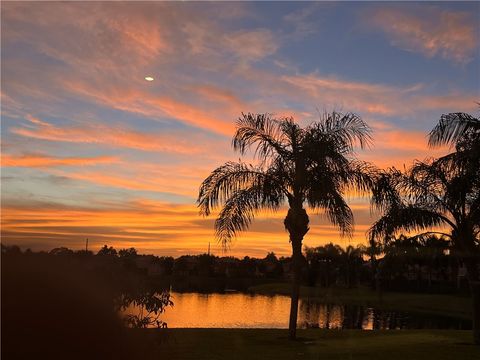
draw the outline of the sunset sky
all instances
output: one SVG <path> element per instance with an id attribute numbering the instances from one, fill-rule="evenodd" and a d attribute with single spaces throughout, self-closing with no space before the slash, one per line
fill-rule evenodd
<path id="1" fill-rule="evenodd" d="M 286 2 L 210 3 L 114 3 L 86 2 L 64 3 L 1 2 L 1 40 L 2 242 L 38 250 L 64 246 L 79 250 L 88 238 L 93 251 L 105 244 L 119 248 L 135 246 L 140 252 L 174 256 L 206 252 L 210 240 L 214 254 L 222 254 L 214 239 L 213 218 L 200 218 L 195 203 L 200 183 L 217 165 L 240 158 L 230 147 L 235 121 L 242 112 L 271 113 L 281 116 L 292 115 L 302 125 L 317 120 L 319 110 L 355 111 L 373 128 L 374 146 L 358 156 L 381 167 L 410 165 L 411 161 L 445 153 L 446 149 L 432 150 L 426 147 L 426 135 L 443 113 L 461 111 L 477 115 L 480 96 L 480 2 L 402 3 L 290 3 Z M 290 250 L 282 212 L 259 216 L 250 230 L 233 243 L 228 255 L 263 257 L 269 250 L 285 256 Z M 350 198 L 357 228 L 352 239 L 344 238 L 321 216 L 311 215 L 312 226 L 304 242 L 311 247 L 332 241 L 343 246 L 365 241 L 365 232 L 373 220 L 366 199 Z"/>

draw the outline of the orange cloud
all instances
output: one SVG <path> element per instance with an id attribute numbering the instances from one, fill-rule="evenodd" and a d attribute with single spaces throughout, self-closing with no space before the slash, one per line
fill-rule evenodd
<path id="1" fill-rule="evenodd" d="M 98 185 L 113 187 L 135 191 L 148 191 L 174 194 L 189 197 L 194 201 L 198 195 L 198 190 L 201 183 L 215 166 L 204 163 L 196 165 L 184 163 L 169 165 L 159 163 L 131 162 L 119 162 L 101 170 L 89 170 L 57 172 L 53 174 L 63 177 L 85 181 Z"/>
<path id="2" fill-rule="evenodd" d="M 240 112 L 249 106 L 241 100 L 236 94 L 230 90 L 225 89 L 212 85 L 197 85 L 190 88 L 201 96 L 209 101 L 214 103 L 221 104 L 228 107 L 238 109 Z"/>
<path id="3" fill-rule="evenodd" d="M 407 50 L 419 52 L 428 57 L 439 55 L 458 63 L 467 63 L 472 60 L 479 43 L 478 29 L 475 28 L 475 20 L 473 14 L 443 10 L 434 6 L 413 7 L 406 9 L 386 7 L 372 11 L 368 16 L 368 23 L 386 32 L 391 38 L 392 44 Z"/>
<path id="4" fill-rule="evenodd" d="M 278 49 L 279 45 L 273 33 L 267 29 L 254 29 L 256 30 L 244 31 L 239 31 L 234 33 L 226 34 L 224 37 L 224 46 L 232 52 L 236 54 L 236 56 L 243 60 L 250 61 L 258 60 L 275 53 Z"/>
<path id="5" fill-rule="evenodd" d="M 402 129 L 393 126 L 389 124 L 377 121 L 372 121 L 373 132 L 374 142 L 372 148 L 366 151 L 362 151 L 361 158 L 372 162 L 379 167 L 386 168 L 394 166 L 402 169 L 404 165 L 408 167 L 415 160 L 422 160 L 428 157 L 436 157 L 444 155 L 449 149 L 441 148 L 431 149 L 428 145 L 427 132 Z"/>
<path id="6" fill-rule="evenodd" d="M 118 161 L 118 159 L 114 157 L 103 156 L 95 157 L 66 157 L 60 158 L 37 154 L 24 155 L 18 156 L 14 155 L 2 154 L 1 161 L 2 159 L 2 167 L 47 167 L 70 166 L 83 166 L 92 165 L 113 163 Z"/>
<path id="7" fill-rule="evenodd" d="M 480 98 L 480 89 L 477 89 L 475 95 L 471 95 L 456 93 L 449 95 L 441 95 L 433 96 L 435 95 L 420 97 L 418 100 L 418 106 L 421 108 L 434 110 L 439 109 L 450 109 L 455 112 L 465 112 L 469 113 L 478 110 L 478 102 Z"/>
<path id="8" fill-rule="evenodd" d="M 70 172 L 64 176 L 74 179 L 87 181 L 93 183 L 110 187 L 116 187 L 131 190 L 137 190 L 169 193 L 193 197 L 196 196 L 194 189 L 199 186 L 200 182 L 192 179 L 186 179 L 174 174 L 161 174 L 164 176 L 156 177 L 151 175 L 147 177 L 144 173 L 142 177 L 140 177 L 133 175 L 126 175 L 121 173 L 117 173 L 114 175 L 109 175 L 102 172 L 89 172 L 83 171 L 80 173 Z"/>
<path id="9" fill-rule="evenodd" d="M 64 3 L 54 7 L 39 3 L 23 3 L 2 4 L 2 20 L 7 24 L 12 23 L 14 26 L 5 26 L 2 41 L 11 41 L 20 40 L 35 43 L 43 53 L 64 61 L 76 67 L 93 71 L 97 69 L 108 68 L 113 69 L 133 65 L 146 64 L 161 53 L 168 53 L 169 49 L 167 41 L 164 36 L 164 23 L 148 13 L 148 9 L 144 6 L 130 6 L 126 3 L 104 4 L 99 2 L 90 4 L 74 3 Z M 24 26 L 15 26 L 20 21 Z M 160 3 L 154 6 L 164 8 Z M 64 36 L 67 31 L 70 36 Z M 73 37 L 76 41 L 72 42 Z"/>
<path id="10" fill-rule="evenodd" d="M 113 147 L 122 147 L 146 151 L 155 151 L 188 154 L 201 153 L 203 149 L 193 142 L 177 137 L 177 138 L 164 134 L 148 134 L 132 130 L 116 125 L 108 125 L 90 122 L 86 123 L 81 126 L 56 126 L 29 115 L 26 118 L 36 127 L 14 127 L 10 129 L 12 133 L 26 137 L 44 140 L 63 142 L 84 143 L 98 144 Z"/>
<path id="11" fill-rule="evenodd" d="M 358 111 L 373 114 L 390 116 L 400 112 L 404 112 L 405 108 L 398 103 L 405 97 L 421 88 L 421 85 L 401 88 L 385 85 L 362 82 L 348 81 L 332 77 L 327 77 L 315 74 L 287 76 L 283 76 L 282 79 L 286 83 L 295 87 L 307 94 L 310 99 L 320 99 L 324 104 L 328 104 L 336 108 L 343 108 L 343 103 L 348 104 L 348 108 Z M 338 104 L 340 98 L 343 102 Z"/>
<path id="12" fill-rule="evenodd" d="M 361 114 L 368 114 L 380 116 L 418 116 L 419 111 L 437 110 L 440 117 L 442 110 L 455 111 L 464 111 L 469 112 L 477 108 L 478 96 L 456 91 L 443 95 L 431 95 L 420 92 L 425 88 L 425 84 L 415 84 L 410 86 L 400 87 L 373 83 L 343 80 L 332 76 L 328 77 L 315 73 L 307 74 L 287 75 L 280 77 L 284 84 L 277 83 L 271 87 L 296 98 L 305 103 L 309 101 L 314 107 L 319 98 L 323 105 L 339 110 L 357 111 Z"/>
<path id="13" fill-rule="evenodd" d="M 71 91 L 93 99 L 101 105 L 124 111 L 141 114 L 147 117 L 157 119 L 163 119 L 167 116 L 181 121 L 187 124 L 216 133 L 230 136 L 233 132 L 232 110 L 228 109 L 231 116 L 222 113 L 223 109 L 210 109 L 206 110 L 199 106 L 192 105 L 166 96 L 157 96 L 146 91 L 133 88 L 127 89 L 117 87 L 109 85 L 105 85 L 101 88 L 90 85 L 80 82 L 71 82 L 67 81 L 63 85 Z M 213 113 L 218 112 L 224 115 L 219 116 Z"/>
<path id="14" fill-rule="evenodd" d="M 213 222 L 215 214 L 210 218 L 200 217 L 195 204 L 175 204 L 143 199 L 138 199 L 127 203 L 105 206 L 93 203 L 90 208 L 65 206 L 57 204 L 30 202 L 26 204 L 4 202 L 2 213 L 2 224 L 1 231 L 3 243 L 43 249 L 64 246 L 76 249 L 83 248 L 87 237 L 92 249 L 98 250 L 104 243 L 118 248 L 134 246 L 142 252 L 178 256 L 182 254 L 204 253 L 211 241 L 215 254 L 222 255 L 222 249 L 214 240 Z M 291 251 L 288 236 L 283 227 L 283 221 L 286 211 L 280 211 L 274 214 L 266 213 L 259 214 L 248 232 L 242 233 L 233 243 L 226 255 L 241 256 L 263 256 L 270 251 L 274 251 L 279 255 L 289 255 Z M 311 214 L 311 229 L 304 240 L 307 246 L 317 246 L 331 241 L 345 245 L 365 242 L 366 221 L 369 220 L 365 206 L 353 206 L 355 214 L 359 214 L 357 228 L 352 239 L 340 238 L 337 230 L 321 217 Z"/>
<path id="15" fill-rule="evenodd" d="M 217 118 L 196 107 L 190 105 L 186 103 L 179 102 L 173 99 L 165 97 L 159 98 L 150 97 L 145 100 L 147 104 L 151 104 L 156 108 L 160 110 L 169 116 L 183 121 L 194 126 L 225 135 L 231 136 L 234 128 L 232 121 L 227 117 L 223 120 Z"/>

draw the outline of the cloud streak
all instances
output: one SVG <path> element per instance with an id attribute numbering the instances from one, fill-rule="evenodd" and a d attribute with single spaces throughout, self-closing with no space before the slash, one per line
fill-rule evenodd
<path id="1" fill-rule="evenodd" d="M 428 57 L 440 56 L 446 59 L 462 64 L 472 61 L 473 57 L 479 46 L 479 34 L 474 25 L 475 19 L 473 15 L 466 12 L 445 10 L 434 6 L 412 6 L 406 9 L 387 7 L 372 10 L 368 15 L 368 21 L 370 25 L 382 30 L 390 37 L 392 45 L 411 51 L 418 52 Z"/>
<path id="2" fill-rule="evenodd" d="M 212 239 L 212 231 L 213 218 L 202 219 L 198 217 L 198 209 L 193 205 L 183 205 L 154 201 L 146 199 L 138 199 L 125 203 L 107 206 L 78 207 L 66 206 L 53 203 L 32 202 L 24 204 L 13 201 L 4 205 L 2 220 L 2 241 L 7 244 L 16 243 L 36 249 L 66 246 L 75 249 L 83 248 L 86 236 L 93 248 L 97 250 L 105 244 L 114 244 L 117 248 L 133 246 L 156 254 L 177 256 L 190 253 L 204 253 Z M 290 252 L 287 233 L 280 231 L 284 214 L 278 213 L 273 216 L 268 214 L 260 214 L 249 232 L 243 234 L 234 243 L 228 255 L 241 256 L 249 255 L 262 257 L 274 248 L 278 255 L 288 255 Z M 307 235 L 306 244 L 312 246 L 329 242 L 338 234 L 321 218 L 312 216 L 311 232 Z M 363 242 L 365 226 L 359 225 L 353 239 L 349 240 L 353 244 Z M 212 243 L 215 253 L 221 255 L 223 251 L 218 244 Z"/>
<path id="3" fill-rule="evenodd" d="M 85 166 L 103 164 L 109 164 L 118 162 L 118 158 L 106 156 L 90 157 L 55 157 L 38 154 L 12 155 L 6 154 L 2 154 L 2 167 L 21 167 L 44 168 L 64 166 Z"/>
<path id="4" fill-rule="evenodd" d="M 185 141 L 171 135 L 159 133 L 155 134 L 150 134 L 132 130 L 120 125 L 112 124 L 108 125 L 100 123 L 86 122 L 81 125 L 73 126 L 57 126 L 32 116 L 26 117 L 35 127 L 13 127 L 9 130 L 14 134 L 25 137 L 49 141 L 94 144 L 116 148 L 126 148 L 145 151 L 163 152 L 185 154 L 192 154 L 204 152 L 205 148 L 197 146 L 192 142 Z"/>

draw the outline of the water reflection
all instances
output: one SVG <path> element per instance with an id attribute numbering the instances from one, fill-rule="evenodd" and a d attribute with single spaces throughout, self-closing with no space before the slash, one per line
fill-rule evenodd
<path id="1" fill-rule="evenodd" d="M 349 306 L 334 304 L 325 304 L 314 301 L 305 300 L 300 302 L 299 317 L 299 326 L 309 328 L 336 329 L 352 329 L 375 330 L 404 329 L 420 329 L 424 328 L 439 329 L 469 329 L 471 325 L 468 320 L 456 319 L 447 317 L 408 313 L 395 311 L 382 310 L 369 307 L 355 306 Z"/>
<path id="2" fill-rule="evenodd" d="M 173 293 L 173 301 L 175 305 L 164 314 L 163 319 L 168 323 L 169 327 L 211 327 L 234 328 L 282 328 L 287 326 L 285 321 L 289 315 L 289 298 L 282 296 L 263 296 L 240 294 L 208 294 L 186 293 Z"/>
<path id="3" fill-rule="evenodd" d="M 219 294 L 177 293 L 173 292 L 172 297 L 174 308 L 168 308 L 161 318 L 169 327 L 190 328 L 287 328 L 290 308 L 290 298 L 285 296 L 269 296 L 238 293 Z M 344 329 L 362 329 L 366 330 L 387 329 L 419 329 L 423 328 L 444 329 L 467 329 L 472 328 L 470 322 L 465 320 L 442 317 L 381 310 L 369 307 L 328 304 L 321 303 L 307 299 L 302 299 L 299 304 L 299 312 L 298 327 L 303 328 Z"/>

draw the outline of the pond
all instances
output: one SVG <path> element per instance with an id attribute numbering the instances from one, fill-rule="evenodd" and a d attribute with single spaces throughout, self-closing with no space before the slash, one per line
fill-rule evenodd
<path id="1" fill-rule="evenodd" d="M 235 293 L 220 294 L 180 293 L 175 292 L 171 293 L 174 306 L 166 309 L 160 318 L 172 328 L 288 328 L 290 297 L 280 295 L 268 296 L 255 294 Z M 297 323 L 299 328 L 346 329 L 362 329 L 366 330 L 383 329 L 471 329 L 471 323 L 467 320 L 424 314 L 389 311 L 368 307 L 332 304 L 327 304 L 302 298 L 299 303 L 299 314 Z"/>

